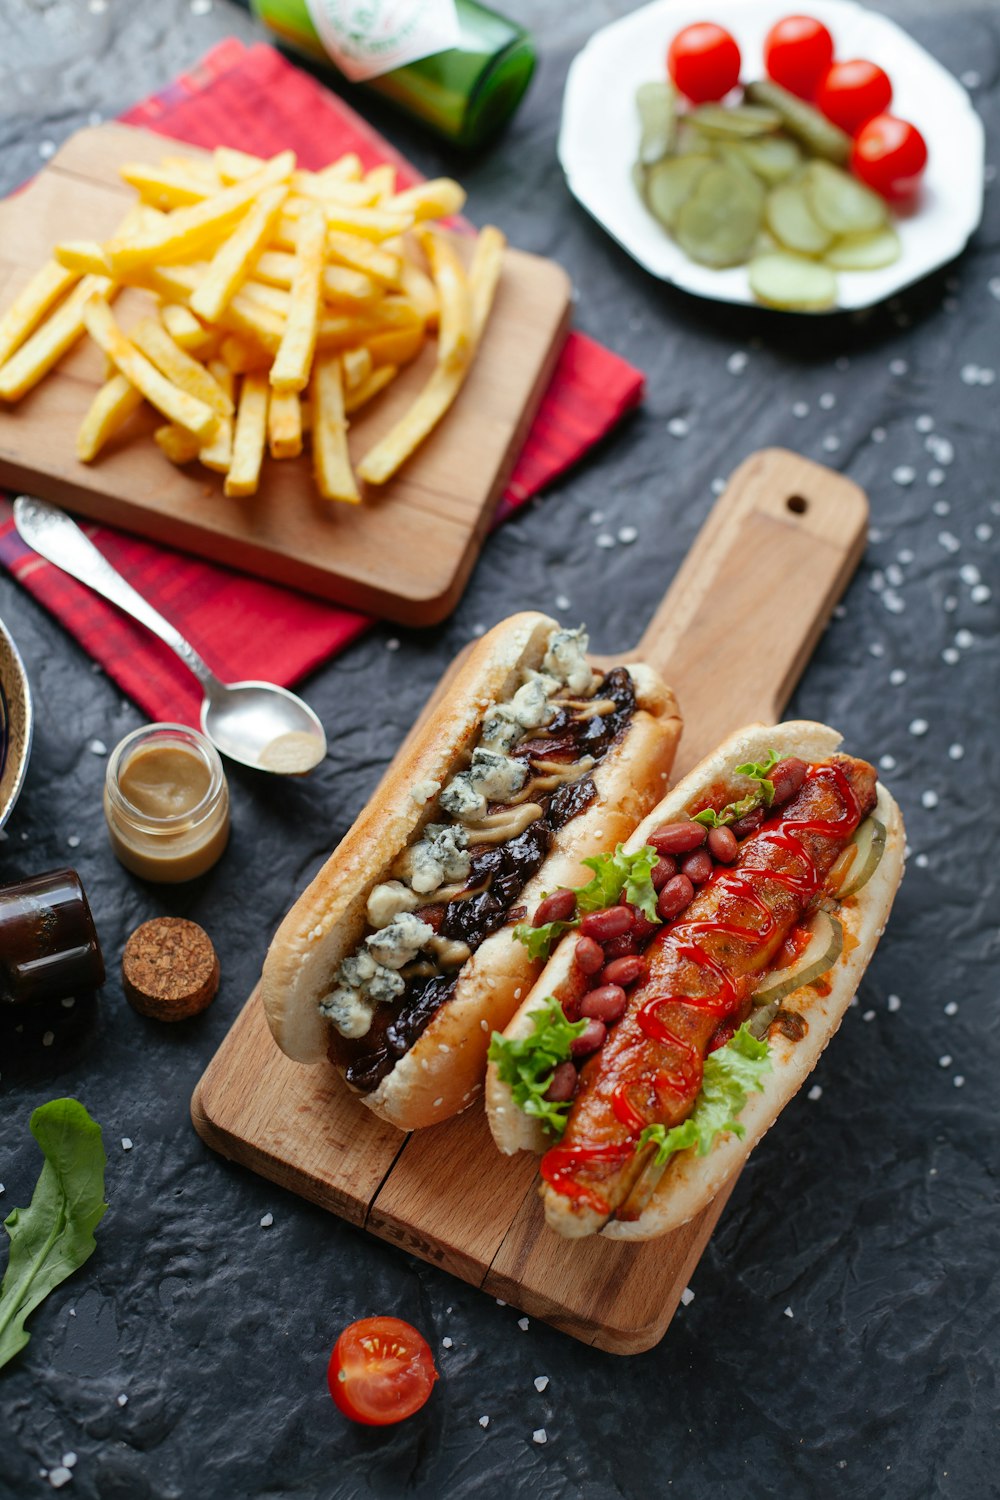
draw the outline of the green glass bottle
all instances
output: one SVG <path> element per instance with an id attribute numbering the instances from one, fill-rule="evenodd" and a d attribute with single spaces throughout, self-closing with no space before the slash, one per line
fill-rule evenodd
<path id="1" fill-rule="evenodd" d="M 532 40 L 525 29 L 472 0 L 454 0 L 457 23 L 457 43 L 364 80 L 365 84 L 440 135 L 468 150 L 485 144 L 505 124 L 518 105 L 530 81 L 537 60 Z M 319 35 L 312 8 L 323 0 L 250 0 L 254 12 L 284 44 L 314 59 L 336 67 L 336 60 Z M 374 0 L 367 9 L 377 16 L 379 3 Z M 364 20 L 365 7 L 354 7 Z"/>

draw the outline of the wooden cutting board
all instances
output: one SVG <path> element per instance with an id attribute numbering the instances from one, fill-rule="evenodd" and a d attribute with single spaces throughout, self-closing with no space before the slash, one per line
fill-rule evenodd
<path id="1" fill-rule="evenodd" d="M 408 1137 L 379 1120 L 345 1089 L 331 1068 L 296 1065 L 276 1049 L 255 991 L 208 1068 L 192 1098 L 192 1120 L 203 1139 L 220 1153 L 579 1339 L 615 1353 L 642 1352 L 660 1340 L 733 1186 L 731 1182 L 702 1215 L 674 1234 L 646 1243 L 562 1239 L 545 1227 L 536 1190 L 537 1160 L 527 1154 L 502 1158 L 492 1143 L 482 1107 Z M 617 654 L 615 660 L 643 659 L 659 671 L 676 692 L 686 724 L 674 773 L 681 775 L 736 727 L 753 720 L 777 722 L 820 634 L 864 551 L 868 516 L 866 497 L 854 483 L 791 453 L 771 449 L 754 455 L 739 468 L 714 508 L 638 646 Z"/>
<path id="2" fill-rule="evenodd" d="M 568 327 L 571 291 L 565 271 L 551 261 L 508 249 L 494 307 L 476 361 L 450 413 L 401 471 L 360 506 L 323 502 L 315 493 L 308 457 L 278 462 L 265 458 L 260 493 L 248 499 L 228 499 L 222 492 L 222 477 L 195 464 L 177 468 L 164 457 L 150 436 L 163 419 L 148 408 L 136 413 L 91 466 L 76 461 L 76 432 L 105 371 L 105 358 L 85 337 L 31 393 L 10 409 L 0 404 L 0 485 L 29 491 L 85 515 L 371 613 L 412 625 L 430 625 L 448 616 L 461 595 L 495 509 L 556 363 Z M 4 309 L 61 239 L 107 239 L 136 196 L 117 174 L 125 161 L 158 161 L 166 154 L 205 157 L 207 153 L 131 126 L 107 124 L 75 134 L 25 190 L 0 203 L 0 309 Z M 376 401 L 352 418 L 348 444 L 355 461 L 389 428 L 411 402 L 434 366 L 434 347 L 431 343 Z M 114 309 L 126 329 L 153 304 L 144 293 L 120 292 Z M 455 236 L 456 246 L 467 253 L 469 237 Z"/>

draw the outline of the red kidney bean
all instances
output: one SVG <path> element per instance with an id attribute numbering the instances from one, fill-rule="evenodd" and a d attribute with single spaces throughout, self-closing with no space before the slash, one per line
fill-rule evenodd
<path id="1" fill-rule="evenodd" d="M 580 1017 L 595 1018 L 607 1023 L 618 1020 L 624 1012 L 627 998 L 624 989 L 615 984 L 607 984 L 589 991 L 580 1002 Z"/>
<path id="2" fill-rule="evenodd" d="M 685 874 L 677 874 L 661 891 L 657 905 L 660 916 L 666 921 L 670 921 L 686 908 L 694 898 L 694 887 L 692 882 Z"/>
<path id="3" fill-rule="evenodd" d="M 567 888 L 560 888 L 541 901 L 532 919 L 532 926 L 536 928 L 557 920 L 563 921 L 571 919 L 576 909 L 577 896 L 574 890 Z"/>
<path id="4" fill-rule="evenodd" d="M 798 757 L 789 757 L 777 763 L 768 774 L 774 788 L 773 806 L 782 806 L 792 799 L 802 787 L 807 771 L 807 765 Z"/>
<path id="5" fill-rule="evenodd" d="M 604 910 L 591 913 L 583 918 L 580 929 L 581 935 L 592 938 L 601 943 L 630 931 L 635 921 L 631 907 L 618 905 Z"/>
<path id="6" fill-rule="evenodd" d="M 677 873 L 678 867 L 676 859 L 669 855 L 662 855 L 651 870 L 651 882 L 655 891 L 659 892 L 667 882 Z"/>
<path id="7" fill-rule="evenodd" d="M 763 809 L 757 808 L 738 819 L 731 825 L 731 831 L 738 840 L 742 840 L 759 829 L 763 821 L 764 815 Z"/>
<path id="8" fill-rule="evenodd" d="M 595 1018 L 588 1018 L 586 1028 L 571 1044 L 571 1054 L 575 1057 L 585 1057 L 598 1050 L 603 1044 L 606 1038 L 607 1030 L 606 1026 L 602 1020 Z"/>
<path id="9" fill-rule="evenodd" d="M 603 966 L 605 962 L 605 953 L 601 946 L 593 937 L 584 936 L 578 939 L 574 952 L 576 964 L 585 975 L 592 975 L 598 972 Z"/>
<path id="10" fill-rule="evenodd" d="M 554 1070 L 551 1081 L 543 1097 L 549 1102 L 564 1102 L 570 1100 L 575 1093 L 577 1082 L 577 1070 L 572 1062 L 566 1061 L 558 1065 Z"/>
<path id="11" fill-rule="evenodd" d="M 682 859 L 680 868 L 682 873 L 696 886 L 705 883 L 711 875 L 714 867 L 712 857 L 707 848 L 703 848 L 692 852 Z"/>
<path id="12" fill-rule="evenodd" d="M 603 953 L 606 963 L 625 957 L 635 955 L 639 949 L 639 943 L 634 930 L 609 941 L 603 945 Z"/>
<path id="13" fill-rule="evenodd" d="M 649 834 L 646 841 L 660 854 L 672 854 L 685 853 L 697 848 L 705 842 L 707 831 L 703 824 L 690 820 L 682 822 L 676 822 L 663 825 Z"/>
<path id="14" fill-rule="evenodd" d="M 633 984 L 647 975 L 647 962 L 639 956 L 626 956 L 615 959 L 606 965 L 601 974 L 600 981 L 602 985 L 615 985 L 625 987 Z"/>
<path id="15" fill-rule="evenodd" d="M 738 840 L 730 827 L 720 827 L 709 830 L 707 844 L 708 850 L 715 860 L 723 864 L 730 864 L 736 859 L 738 852 Z"/>

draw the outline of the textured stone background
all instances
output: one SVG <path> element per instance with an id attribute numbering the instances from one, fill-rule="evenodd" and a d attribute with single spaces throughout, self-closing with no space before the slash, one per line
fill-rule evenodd
<path id="1" fill-rule="evenodd" d="M 579 288 L 578 323 L 642 366 L 650 378 L 644 410 L 555 491 L 491 539 L 455 618 L 425 636 L 379 629 L 307 684 L 330 733 L 331 757 L 307 784 L 264 783 L 231 767 L 235 836 L 222 866 L 191 889 L 172 894 L 131 881 L 107 851 L 99 802 L 105 762 L 87 742 L 115 743 L 140 717 L 43 610 L 0 576 L 0 613 L 14 631 L 34 682 L 39 713 L 29 782 L 0 850 L 2 880 L 73 862 L 85 880 L 112 967 L 134 925 L 163 910 L 192 915 L 214 934 L 225 970 L 220 999 L 200 1021 L 168 1030 L 133 1015 L 110 979 L 93 1030 L 75 1048 L 4 1059 L 0 1132 L 3 1209 L 27 1202 L 40 1163 L 26 1126 L 31 1108 L 58 1093 L 78 1094 L 105 1128 L 110 1206 L 93 1260 L 33 1316 L 31 1345 L 0 1377 L 0 1494 L 7 1500 L 50 1492 L 39 1471 L 78 1454 L 68 1493 L 105 1500 L 302 1496 L 685 1496 L 986 1497 L 996 1494 L 998 1297 L 996 877 L 985 847 L 997 830 L 997 387 L 989 384 L 1000 357 L 1000 188 L 988 192 L 985 223 L 962 260 L 868 319 L 799 322 L 693 301 L 646 278 L 570 200 L 554 157 L 560 97 L 567 64 L 592 30 L 630 7 L 622 0 L 506 0 L 537 31 L 542 67 L 514 129 L 489 156 L 466 166 L 376 108 L 368 114 L 426 170 L 462 170 L 473 219 L 495 218 L 518 246 L 559 257 Z M 590 623 L 599 650 L 632 643 L 708 511 L 714 482 L 755 448 L 777 442 L 841 468 L 869 491 L 873 526 L 869 552 L 792 705 L 841 726 L 851 749 L 879 760 L 906 813 L 913 853 L 891 927 L 839 1037 L 816 1072 L 819 1098 L 800 1096 L 752 1159 L 663 1345 L 627 1362 L 588 1350 L 474 1291 L 211 1155 L 192 1134 L 189 1093 L 253 984 L 266 943 L 285 907 L 362 804 L 446 661 L 473 633 L 518 607 L 539 606 Z M 224 34 L 258 35 L 246 13 L 220 0 L 1 0 L 0 189 L 12 189 L 74 129 L 160 87 Z M 435 1344 L 443 1379 L 423 1416 L 385 1435 L 345 1425 L 325 1394 L 325 1362 L 335 1333 L 351 1318 L 379 1310 L 414 1320 Z M 1000 15 L 994 0 L 888 0 L 881 5 L 967 83 L 988 125 L 993 162 L 1000 128 Z M 597 545 L 624 525 L 638 528 L 637 544 Z M 360 724 L 352 707 L 362 694 L 375 711 Z M 667 435 L 670 418 L 689 424 L 685 438 Z"/>

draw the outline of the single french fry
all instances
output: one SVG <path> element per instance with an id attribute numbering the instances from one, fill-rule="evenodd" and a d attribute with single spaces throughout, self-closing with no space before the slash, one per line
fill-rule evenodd
<path id="1" fill-rule="evenodd" d="M 377 202 L 391 197 L 396 192 L 396 170 L 391 164 L 383 163 L 366 173 L 363 180 L 365 185 L 374 188 Z"/>
<path id="2" fill-rule="evenodd" d="M 169 210 L 199 203 L 218 189 L 218 183 L 211 185 L 202 176 L 185 165 L 168 166 L 164 165 L 156 166 L 146 163 L 127 163 L 120 168 L 120 174 L 124 181 L 135 188 L 143 201 L 156 208 Z"/>
<path id="3" fill-rule="evenodd" d="M 301 391 L 308 383 L 315 347 L 321 307 L 321 283 L 326 233 L 323 208 L 315 204 L 300 220 L 295 276 L 291 287 L 289 308 L 282 339 L 270 372 L 270 385 L 278 392 Z"/>
<path id="4" fill-rule="evenodd" d="M 301 453 L 303 444 L 301 404 L 299 395 L 294 392 L 281 392 L 274 391 L 271 395 L 268 411 L 268 447 L 272 458 L 279 459 L 295 457 Z"/>
<path id="5" fill-rule="evenodd" d="M 365 406 L 387 386 L 391 383 L 398 373 L 398 367 L 387 363 L 374 370 L 358 385 L 345 393 L 344 402 L 346 415 L 350 415 Z"/>
<path id="6" fill-rule="evenodd" d="M 154 439 L 169 460 L 176 465 L 185 465 L 199 456 L 200 446 L 199 439 L 182 427 L 172 424 L 158 427 L 154 432 Z"/>
<path id="7" fill-rule="evenodd" d="M 233 438 L 231 463 L 224 484 L 225 495 L 233 497 L 245 497 L 257 492 L 264 452 L 267 423 L 267 414 L 270 391 L 267 376 L 258 372 L 249 372 L 243 377 Z"/>
<path id="8" fill-rule="evenodd" d="M 177 345 L 160 322 L 154 318 L 147 318 L 140 321 L 131 332 L 131 341 L 178 389 L 185 391 L 207 406 L 218 416 L 225 417 L 233 414 L 233 403 L 204 366 Z"/>
<path id="9" fill-rule="evenodd" d="M 322 273 L 322 294 L 325 301 L 333 306 L 360 310 L 369 307 L 385 294 L 385 288 L 366 275 L 343 266 L 333 266 L 326 264 Z M 284 251 L 266 250 L 258 257 L 253 270 L 253 280 L 258 283 L 262 282 L 281 289 L 290 288 L 295 269 L 295 256 Z"/>
<path id="10" fill-rule="evenodd" d="M 115 372 L 97 392 L 85 416 L 77 435 L 76 446 L 78 460 L 85 463 L 93 461 L 110 436 L 121 427 L 129 415 L 142 404 L 142 395 L 123 374 Z"/>
<path id="11" fill-rule="evenodd" d="M 55 261 L 48 261 L 26 284 L 0 318 L 0 366 L 4 363 L 31 333 L 48 311 L 78 280 L 78 273 Z"/>
<path id="12" fill-rule="evenodd" d="M 416 221 L 415 214 L 390 212 L 380 208 L 350 207 L 331 200 L 324 200 L 323 206 L 328 226 L 331 231 L 349 234 L 375 243 L 406 232 Z"/>
<path id="13" fill-rule="evenodd" d="M 428 258 L 439 299 L 438 363 L 448 368 L 462 368 L 467 364 L 471 354 L 472 303 L 468 280 L 463 265 L 450 241 L 434 230 L 424 229 L 419 234 L 421 244 Z"/>
<path id="14" fill-rule="evenodd" d="M 350 152 L 340 157 L 323 169 L 323 175 L 331 177 L 336 177 L 346 181 L 362 181 L 363 171 L 361 160 L 356 153 Z"/>
<path id="15" fill-rule="evenodd" d="M 215 337 L 214 333 L 206 329 L 184 304 L 169 302 L 161 306 L 160 313 L 164 326 L 171 337 L 180 347 L 190 353 L 203 353 Z"/>
<path id="16" fill-rule="evenodd" d="M 83 306 L 83 319 L 88 332 L 98 345 L 114 362 L 117 367 L 170 422 L 185 428 L 203 441 L 209 438 L 218 419 L 216 412 L 203 401 L 180 389 L 164 376 L 121 332 L 107 303 L 100 295 L 92 294 Z"/>
<path id="17" fill-rule="evenodd" d="M 330 356 L 316 360 L 312 384 L 312 442 L 315 478 L 320 493 L 325 499 L 360 504 L 360 496 L 351 466 L 347 446 L 347 424 L 345 415 L 341 365 L 338 357 Z"/>
<path id="18" fill-rule="evenodd" d="M 137 286 L 150 291 L 162 299 L 187 305 L 207 271 L 209 262 L 198 261 L 193 263 L 146 266 L 124 274 L 121 279 L 124 284 Z"/>
<path id="19" fill-rule="evenodd" d="M 429 276 L 409 259 L 403 258 L 400 281 L 402 291 L 422 318 L 426 326 L 432 328 L 437 326 L 439 314 L 439 300 L 436 287 Z"/>
<path id="20" fill-rule="evenodd" d="M 290 295 L 288 290 L 259 281 L 255 276 L 247 279 L 240 289 L 240 294 L 245 300 L 249 300 L 272 312 L 283 320 L 287 319 L 290 303 Z"/>
<path id="21" fill-rule="evenodd" d="M 239 182 L 253 176 L 260 171 L 265 164 L 264 159 L 233 148 L 217 147 L 213 153 L 213 164 L 218 175 L 223 182 L 228 183 Z"/>
<path id="22" fill-rule="evenodd" d="M 440 421 L 454 401 L 464 381 L 470 363 L 449 366 L 440 361 L 416 399 L 399 420 L 363 458 L 357 469 L 358 475 L 368 483 L 383 484 L 396 472 Z M 478 235 L 468 277 L 472 332 L 470 358 L 478 345 L 487 321 L 501 270 L 504 236 L 490 225 Z"/>
<path id="23" fill-rule="evenodd" d="M 154 228 L 132 235 L 120 235 L 106 244 L 105 252 L 113 272 L 127 271 L 140 266 L 165 263 L 188 258 L 209 244 L 236 219 L 246 212 L 258 195 L 265 189 L 287 181 L 295 167 L 295 154 L 287 150 L 276 156 L 253 176 L 189 207 L 176 209 Z"/>
<path id="24" fill-rule="evenodd" d="M 354 207 L 369 207 L 375 204 L 378 195 L 376 189 L 364 182 L 356 183 L 337 176 L 328 176 L 324 173 L 297 171 L 291 179 L 291 190 L 295 194 L 322 202 L 331 202 Z"/>
<path id="25" fill-rule="evenodd" d="M 12 402 L 21 398 L 40 381 L 85 331 L 84 308 L 92 295 L 112 295 L 114 285 L 107 278 L 88 276 L 83 278 L 56 310 L 52 313 L 0 368 L 0 398 Z"/>
<path id="26" fill-rule="evenodd" d="M 349 314 L 338 311 L 324 312 L 320 319 L 316 346 L 326 351 L 348 348 L 362 342 L 367 343 L 370 337 L 382 332 L 400 332 L 417 338 L 417 348 L 424 337 L 424 324 L 419 314 L 407 298 L 400 296 L 387 296 L 371 308 Z M 404 347 L 409 347 L 409 339 Z"/>
<path id="27" fill-rule="evenodd" d="M 102 246 L 97 241 L 81 240 L 59 242 L 53 249 L 53 257 L 60 266 L 79 275 L 83 274 L 110 275 L 110 268 Z"/>
<path id="28" fill-rule="evenodd" d="M 246 279 L 255 260 L 268 239 L 288 190 L 283 185 L 262 192 L 230 237 L 217 250 L 204 279 L 191 297 L 191 310 L 207 322 L 216 322 L 241 283 Z"/>
<path id="29" fill-rule="evenodd" d="M 220 355 L 223 362 L 232 374 L 242 374 L 252 370 L 269 369 L 272 359 L 271 354 L 254 340 L 240 334 L 229 334 L 222 341 L 220 348 Z"/>
<path id="30" fill-rule="evenodd" d="M 198 157 L 168 155 L 161 159 L 161 165 L 164 169 L 179 170 L 185 172 L 190 176 L 206 183 L 214 191 L 222 187 L 223 183 L 213 161 Z M 265 165 L 261 160 L 260 165 Z"/>
<path id="31" fill-rule="evenodd" d="M 350 391 L 362 383 L 370 374 L 373 367 L 372 357 L 367 348 L 361 347 L 344 350 L 341 357 L 344 385 L 345 391 Z"/>
<path id="32" fill-rule="evenodd" d="M 387 365 L 399 366 L 409 363 L 419 355 L 426 342 L 422 326 L 405 329 L 390 329 L 373 332 L 365 338 L 365 346 L 369 352 L 376 367 Z"/>
<path id="33" fill-rule="evenodd" d="M 395 288 L 399 285 L 402 267 L 401 256 L 390 254 L 381 248 L 349 234 L 331 231 L 327 234 L 326 247 L 328 256 L 336 262 L 367 275 L 377 282 L 389 288 Z"/>
<path id="34" fill-rule="evenodd" d="M 210 470 L 226 474 L 231 464 L 233 435 L 233 418 L 221 418 L 211 441 L 201 446 L 198 453 L 199 461 Z M 208 367 L 210 373 L 232 402 L 235 395 L 235 375 L 222 359 L 210 361 Z"/>
<path id="35" fill-rule="evenodd" d="M 502 271 L 503 254 L 507 243 L 505 235 L 495 226 L 485 226 L 478 235 L 468 273 L 472 305 L 472 336 L 474 349 L 478 347 L 492 307 L 498 282 Z"/>
<path id="36" fill-rule="evenodd" d="M 276 354 L 284 332 L 285 320 L 268 308 L 255 301 L 241 289 L 232 300 L 220 319 L 221 326 L 226 330 L 243 336 L 268 351 L 271 361 Z"/>
<path id="37" fill-rule="evenodd" d="M 382 201 L 379 206 L 383 211 L 405 215 L 412 215 L 415 221 L 450 217 L 460 212 L 466 202 L 467 194 L 459 183 L 449 178 L 438 178 L 415 185 Z"/>

